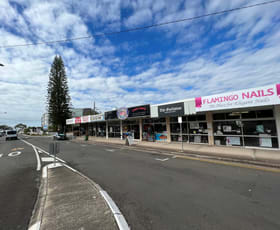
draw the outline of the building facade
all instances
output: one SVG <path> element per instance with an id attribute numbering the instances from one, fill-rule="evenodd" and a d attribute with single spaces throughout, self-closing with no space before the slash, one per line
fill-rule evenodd
<path id="1" fill-rule="evenodd" d="M 69 125 L 78 127 L 85 134 L 107 138 L 125 138 L 128 134 L 138 141 L 169 142 L 179 142 L 212 145 L 269 148 L 279 148 L 280 120 L 280 84 L 267 86 L 225 93 L 216 95 L 206 96 L 155 105 L 144 105 L 126 108 L 119 108 L 118 110 L 108 111 L 103 114 L 99 115 L 98 119 L 94 116 L 75 118 L 67 120 Z"/>
<path id="2" fill-rule="evenodd" d="M 48 130 L 49 126 L 50 126 L 49 121 L 49 114 L 48 113 L 44 113 L 41 118 L 41 126 L 43 130 Z"/>

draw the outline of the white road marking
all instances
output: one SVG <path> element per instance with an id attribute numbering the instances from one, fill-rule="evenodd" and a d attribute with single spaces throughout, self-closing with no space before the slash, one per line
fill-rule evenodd
<path id="1" fill-rule="evenodd" d="M 113 149 L 106 149 L 106 151 L 112 152 L 116 151 Z"/>
<path id="2" fill-rule="evenodd" d="M 28 229 L 29 230 L 40 230 L 40 228 L 41 222 L 39 221 L 37 222 Z"/>
<path id="3" fill-rule="evenodd" d="M 42 173 L 42 177 L 45 178 L 47 178 L 48 172 L 48 170 L 47 172 L 48 168 L 55 168 L 59 167 L 64 166 L 63 164 L 59 163 L 53 163 L 49 164 L 43 167 Z"/>
<path id="4" fill-rule="evenodd" d="M 33 146 L 37 149 L 39 150 L 37 151 L 40 151 L 52 157 L 55 157 L 46 151 L 42 149 L 41 148 L 34 145 L 28 142 L 21 139 L 21 141 L 22 141 L 27 144 L 33 147 Z M 66 162 L 58 157 L 55 158 L 64 163 L 66 163 Z M 38 156 L 39 158 L 39 155 Z"/>
<path id="5" fill-rule="evenodd" d="M 173 158 L 171 159 L 174 159 L 178 157 L 175 155 L 171 157 Z"/>
<path id="6" fill-rule="evenodd" d="M 54 160 L 54 158 L 52 157 L 43 157 L 41 158 L 42 162 L 53 162 Z"/>
<path id="7" fill-rule="evenodd" d="M 15 151 L 17 152 L 12 152 L 7 155 L 10 157 L 14 157 L 19 155 L 22 153 L 19 151 Z"/>
<path id="8" fill-rule="evenodd" d="M 31 146 L 32 146 L 33 149 L 35 153 L 37 161 L 37 171 L 40 171 L 41 169 L 41 163 L 39 155 L 37 150 L 35 146 L 32 144 L 26 141 L 21 139 L 21 141 L 22 141 L 27 144 Z"/>
<path id="9" fill-rule="evenodd" d="M 166 161 L 170 159 L 168 158 L 161 159 L 159 158 L 155 158 L 155 160 L 162 161 Z"/>
<path id="10" fill-rule="evenodd" d="M 5 154 L 0 154 L 0 159 L 3 155 Z"/>
<path id="11" fill-rule="evenodd" d="M 39 155 L 35 146 L 33 145 L 31 146 L 33 147 L 37 160 L 37 171 L 40 171 L 41 169 L 41 163 Z"/>
<path id="12" fill-rule="evenodd" d="M 87 147 L 87 145 L 82 144 L 81 147 Z"/>

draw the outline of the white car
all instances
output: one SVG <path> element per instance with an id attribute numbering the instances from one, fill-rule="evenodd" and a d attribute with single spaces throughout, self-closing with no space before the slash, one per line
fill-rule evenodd
<path id="1" fill-rule="evenodd" d="M 17 140 L 18 139 L 17 132 L 16 130 L 6 130 L 5 135 L 6 142 L 8 140 L 13 140 L 11 139 Z"/>

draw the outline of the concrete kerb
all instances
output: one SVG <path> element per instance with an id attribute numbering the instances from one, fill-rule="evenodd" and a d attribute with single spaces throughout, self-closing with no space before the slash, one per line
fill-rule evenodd
<path id="1" fill-rule="evenodd" d="M 102 189 L 102 187 L 98 184 L 93 181 L 89 178 L 78 171 L 69 166 L 64 164 L 64 166 L 65 166 L 74 172 L 78 174 L 89 182 L 93 187 L 93 188 L 97 189 L 104 199 L 112 212 L 119 229 L 122 230 L 130 230 L 130 228 L 123 215 L 115 203 L 106 191 Z"/>
<path id="2" fill-rule="evenodd" d="M 113 215 L 119 229 L 122 230 L 129 230 L 130 228 L 125 219 L 123 215 L 118 208 L 112 199 L 105 190 L 104 190 L 96 183 L 78 171 L 67 165 L 63 163 L 55 162 L 57 163 L 52 163 L 47 165 L 43 167 L 42 172 L 42 181 L 39 190 L 37 200 L 35 204 L 31 219 L 30 220 L 28 230 L 40 230 L 41 225 L 43 216 L 46 199 L 48 192 L 47 184 L 48 180 L 48 171 L 47 173 L 48 168 L 52 168 L 64 166 L 75 173 L 87 180 L 91 185 L 95 189 L 100 193 L 103 198 L 110 209 Z M 106 194 L 105 196 L 103 195 Z"/>

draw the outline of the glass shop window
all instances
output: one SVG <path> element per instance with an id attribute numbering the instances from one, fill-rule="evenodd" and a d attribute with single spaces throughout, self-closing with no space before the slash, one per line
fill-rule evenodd
<path id="1" fill-rule="evenodd" d="M 232 112 L 228 113 L 225 113 L 226 120 L 230 120 L 234 119 L 237 120 L 235 119 L 240 119 L 240 113 L 238 112 Z"/>
<path id="2" fill-rule="evenodd" d="M 241 121 L 225 121 L 221 122 L 214 122 L 213 126 L 214 130 L 214 135 L 240 135 L 242 134 L 241 127 L 242 124 Z"/>
<path id="3" fill-rule="evenodd" d="M 208 132 L 207 127 L 207 123 L 205 122 L 189 122 L 189 133 L 192 134 L 207 134 Z"/>
<path id="4" fill-rule="evenodd" d="M 245 111 L 241 113 L 242 119 L 255 119 L 256 117 L 256 111 Z"/>
<path id="5" fill-rule="evenodd" d="M 273 112 L 273 110 L 271 109 L 269 110 L 260 110 L 256 111 L 257 117 L 258 118 L 270 118 L 274 117 Z"/>
<path id="6" fill-rule="evenodd" d="M 244 137 L 245 146 L 261 147 L 268 148 L 278 148 L 278 139 L 276 138 L 268 137 L 264 136 L 266 137 Z"/>
<path id="7" fill-rule="evenodd" d="M 266 134 L 272 136 L 277 136 L 275 120 L 264 120 L 262 121 L 243 121 L 243 131 L 244 135 L 255 135 Z"/>
<path id="8" fill-rule="evenodd" d="M 213 120 L 225 120 L 225 114 L 223 113 L 215 113 L 217 114 L 213 114 Z"/>

